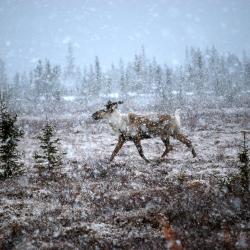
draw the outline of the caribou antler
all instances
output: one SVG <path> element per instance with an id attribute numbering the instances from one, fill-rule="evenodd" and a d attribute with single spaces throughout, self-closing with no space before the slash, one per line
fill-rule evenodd
<path id="1" fill-rule="evenodd" d="M 117 108 L 118 104 L 123 104 L 123 101 L 113 102 L 112 102 L 109 100 L 106 105 L 105 105 L 107 109 L 110 109 L 114 107 L 115 105 Z"/>

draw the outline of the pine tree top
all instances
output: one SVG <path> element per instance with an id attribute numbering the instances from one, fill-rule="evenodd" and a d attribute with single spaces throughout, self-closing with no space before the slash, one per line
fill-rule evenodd
<path id="1" fill-rule="evenodd" d="M 5 141 L 10 139 L 11 138 L 17 140 L 15 141 L 19 141 L 19 137 L 22 137 L 23 135 L 23 131 L 18 128 L 15 124 L 17 120 L 17 115 L 15 114 L 13 115 L 8 112 L 6 106 L 2 105 L 1 104 L 0 117 L 0 137 L 1 141 Z"/>

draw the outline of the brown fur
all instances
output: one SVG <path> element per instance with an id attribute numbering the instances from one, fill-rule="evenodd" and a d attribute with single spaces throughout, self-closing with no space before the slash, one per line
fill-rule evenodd
<path id="1" fill-rule="evenodd" d="M 173 116 L 169 115 L 158 115 L 158 120 L 153 120 L 146 116 L 140 116 L 129 112 L 128 117 L 131 125 L 139 130 L 141 126 L 145 126 L 146 128 L 149 132 L 149 134 L 154 134 L 152 135 L 163 137 L 168 137 L 174 134 L 177 129 L 178 131 L 178 127 Z"/>

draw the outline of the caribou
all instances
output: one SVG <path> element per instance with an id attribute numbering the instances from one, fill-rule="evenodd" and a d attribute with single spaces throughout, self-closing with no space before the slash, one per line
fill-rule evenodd
<path id="1" fill-rule="evenodd" d="M 193 156 L 196 157 L 196 153 L 193 146 L 191 142 L 186 135 L 182 134 L 180 130 L 180 110 L 176 110 L 174 115 L 165 114 L 157 115 L 157 119 L 153 119 L 148 116 L 138 115 L 133 113 L 123 114 L 118 111 L 118 106 L 124 102 L 120 101 L 114 102 L 108 101 L 104 109 L 99 110 L 92 114 L 92 118 L 95 120 L 100 120 L 102 119 L 107 120 L 112 129 L 118 134 L 118 142 L 110 158 L 111 163 L 115 157 L 118 153 L 126 141 L 133 141 L 140 155 L 146 162 L 150 162 L 145 156 L 141 144 L 141 140 L 159 137 L 165 145 L 165 149 L 161 157 L 165 157 L 174 148 L 170 143 L 170 137 L 178 140 L 187 146 L 190 150 Z"/>

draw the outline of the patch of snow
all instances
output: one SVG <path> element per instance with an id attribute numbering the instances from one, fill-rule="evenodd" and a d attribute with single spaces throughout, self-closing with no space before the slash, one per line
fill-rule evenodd
<path id="1" fill-rule="evenodd" d="M 75 101 L 76 97 L 74 96 L 63 96 L 62 99 L 66 101 Z"/>

